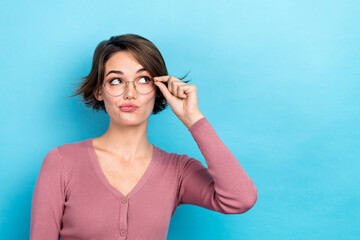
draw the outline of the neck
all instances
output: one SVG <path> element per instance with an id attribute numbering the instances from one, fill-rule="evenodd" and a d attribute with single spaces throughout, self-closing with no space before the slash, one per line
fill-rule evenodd
<path id="1" fill-rule="evenodd" d="M 117 155 L 122 157 L 123 160 L 127 161 L 131 161 L 135 159 L 148 158 L 152 153 L 152 144 L 148 141 L 147 137 L 147 133 L 148 119 L 142 123 L 131 125 L 128 124 L 124 125 L 120 125 L 117 123 L 110 121 L 109 127 L 105 133 L 96 140 L 100 146 L 100 147 L 107 151 L 111 152 Z"/>

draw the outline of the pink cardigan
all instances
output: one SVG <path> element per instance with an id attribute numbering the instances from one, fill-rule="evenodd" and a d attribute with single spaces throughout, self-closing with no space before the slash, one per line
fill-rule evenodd
<path id="1" fill-rule="evenodd" d="M 87 240 L 123 240 L 148 239 L 153 240 L 166 239 L 168 231 L 170 220 L 176 209 L 181 204 L 190 204 L 198 206 L 225 214 L 241 214 L 249 210 L 257 202 L 257 189 L 235 157 L 220 139 L 207 119 L 203 117 L 196 122 L 188 129 L 192 135 L 206 161 L 208 169 L 200 161 L 185 154 L 170 153 L 154 145 L 152 159 L 143 176 L 129 194 L 125 196 L 109 183 L 102 171 L 96 156 L 92 143 L 92 138 L 77 142 L 55 147 L 48 152 L 43 160 L 33 193 L 30 229 L 30 240 L 58 240 L 60 236 L 64 240 L 80 239 Z"/>

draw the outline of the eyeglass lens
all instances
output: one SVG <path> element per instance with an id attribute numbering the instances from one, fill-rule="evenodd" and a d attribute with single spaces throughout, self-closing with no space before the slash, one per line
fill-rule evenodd
<path id="1" fill-rule="evenodd" d="M 126 87 L 127 84 L 133 84 L 133 82 L 127 82 L 123 80 L 118 78 L 115 78 L 107 82 L 105 86 L 107 91 L 110 95 L 116 96 L 120 95 L 125 91 Z M 139 93 L 146 94 L 150 93 L 154 88 L 155 84 L 153 79 L 148 77 L 141 77 L 135 81 L 135 88 Z M 127 86 L 128 89 L 130 87 L 128 86 Z"/>

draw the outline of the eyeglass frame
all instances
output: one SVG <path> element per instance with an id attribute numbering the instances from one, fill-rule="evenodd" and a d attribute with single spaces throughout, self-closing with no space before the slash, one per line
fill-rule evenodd
<path id="1" fill-rule="evenodd" d="M 126 92 L 128 85 L 129 82 L 133 82 L 133 85 L 136 91 L 141 94 L 144 95 L 146 95 L 152 92 L 155 88 L 153 88 L 150 92 L 146 93 L 142 93 L 137 90 L 135 85 L 135 81 L 137 80 L 132 81 L 128 81 L 124 80 L 125 82 L 125 88 L 123 92 L 119 95 L 113 95 L 109 93 L 106 87 L 106 84 L 102 83 L 101 86 L 104 86 L 106 92 L 111 96 L 117 97 L 122 95 L 122 94 Z M 153 81 L 155 80 L 153 78 L 149 78 Z M 107 81 L 107 83 L 109 82 L 111 81 Z M 155 83 L 154 86 L 155 87 L 156 87 Z"/>

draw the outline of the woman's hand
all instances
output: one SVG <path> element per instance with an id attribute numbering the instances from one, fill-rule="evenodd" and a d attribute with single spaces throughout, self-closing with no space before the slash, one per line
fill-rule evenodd
<path id="1" fill-rule="evenodd" d="M 174 113 L 184 124 L 189 129 L 192 125 L 194 123 L 201 118 L 204 117 L 200 111 L 198 107 L 198 102 L 197 89 L 195 85 L 186 83 L 173 76 L 160 76 L 154 77 L 155 85 L 160 89 Z M 163 82 L 167 82 L 168 87 L 167 88 Z"/>

